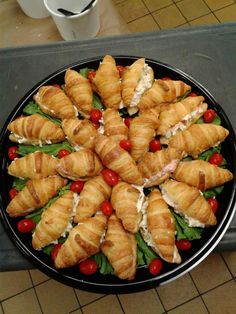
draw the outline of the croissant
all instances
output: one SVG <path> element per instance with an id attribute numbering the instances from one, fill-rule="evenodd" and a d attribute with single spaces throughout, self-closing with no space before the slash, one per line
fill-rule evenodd
<path id="1" fill-rule="evenodd" d="M 96 153 L 97 153 L 102 161 L 103 165 L 112 170 L 116 172 L 122 179 L 128 183 L 134 183 L 132 184 L 142 185 L 143 181 L 141 174 L 139 171 L 135 162 L 128 152 L 123 149 L 116 143 L 111 139 L 103 135 L 99 134 L 96 139 L 95 148 Z"/>
<path id="2" fill-rule="evenodd" d="M 101 204 L 104 200 L 109 199 L 109 198 L 111 194 L 111 188 L 104 180 L 102 176 L 97 176 L 87 181 L 84 186 L 83 189 L 80 194 L 80 198 L 78 204 L 76 208 L 76 214 L 74 218 L 74 222 L 79 222 L 84 220 L 89 217 L 90 217 L 95 214 L 97 210 L 99 210 Z"/>
<path id="3" fill-rule="evenodd" d="M 121 182 L 113 187 L 111 197 L 111 204 L 115 211 L 118 218 L 121 219 L 124 229 L 132 233 L 137 233 L 139 228 L 139 224 L 141 220 L 141 207 L 144 200 L 144 194 L 136 189 L 136 188 L 125 182 Z"/>
<path id="4" fill-rule="evenodd" d="M 164 200 L 171 206 L 173 207 L 176 212 L 184 216 L 189 226 L 193 227 L 197 227 L 212 226 L 216 224 L 216 218 L 214 214 L 210 205 L 204 197 L 196 187 L 189 186 L 188 184 L 182 182 L 178 182 L 174 180 L 168 180 L 160 186 Z"/>
<path id="5" fill-rule="evenodd" d="M 100 173 L 103 167 L 98 157 L 92 150 L 88 149 L 84 149 L 79 151 L 70 154 L 61 159 L 57 165 L 57 171 L 61 176 L 66 177 L 70 179 L 75 181 L 80 180 L 88 180 L 89 178 L 94 176 Z"/>
<path id="6" fill-rule="evenodd" d="M 223 127 L 218 125 L 210 124 L 192 124 L 188 129 L 181 132 L 175 135 L 169 142 L 169 146 L 185 151 L 186 154 L 190 155 L 194 158 L 197 158 L 199 154 L 213 146 L 216 145 L 225 140 L 229 133 L 229 131 Z"/>
<path id="7" fill-rule="evenodd" d="M 67 137 L 68 141 L 74 146 L 81 146 L 85 148 L 89 148 L 92 149 L 94 145 L 94 141 L 96 134 L 97 136 L 97 131 L 92 122 L 86 119 L 82 120 L 76 119 L 64 119 L 62 122 L 62 128 Z"/>
<path id="8" fill-rule="evenodd" d="M 101 249 L 108 259 L 114 270 L 115 275 L 116 275 L 121 279 L 125 279 L 132 280 L 135 276 L 136 272 L 137 254 L 137 244 L 135 238 L 135 236 L 126 231 L 123 227 L 119 219 L 114 214 L 109 217 L 107 231 L 105 237 L 105 241 L 101 244 Z"/>
<path id="9" fill-rule="evenodd" d="M 183 156 L 183 152 L 174 148 L 169 148 L 168 148 L 158 151 L 154 153 L 150 152 L 146 153 L 144 157 L 138 164 L 138 168 L 142 175 L 144 179 L 144 186 L 149 187 L 161 184 L 167 179 L 168 179 L 171 173 L 174 172 L 178 164 Z"/>
<path id="10" fill-rule="evenodd" d="M 56 175 L 57 173 L 56 168 L 58 161 L 58 159 L 54 157 L 44 153 L 40 152 L 36 152 L 25 156 L 25 157 L 14 159 L 8 167 L 8 173 L 12 176 L 18 177 L 20 178 L 39 179 L 44 178 L 48 176 Z"/>
<path id="11" fill-rule="evenodd" d="M 25 215 L 35 210 L 44 206 L 51 198 L 55 196 L 62 187 L 66 185 L 67 180 L 58 176 L 52 176 L 46 178 L 40 179 L 36 179 L 27 181 L 26 185 L 11 201 L 8 205 L 6 210 L 10 217 L 16 217 Z"/>
<path id="12" fill-rule="evenodd" d="M 59 250 L 54 262 L 56 268 L 64 268 L 73 266 L 92 255 L 96 254 L 100 249 L 100 244 L 106 228 L 107 220 L 106 216 L 98 213 L 95 217 L 87 218 L 84 222 L 77 225 L 71 230 L 67 239 Z"/>
<path id="13" fill-rule="evenodd" d="M 150 194 L 148 198 L 148 205 L 146 209 L 146 215 L 143 216 L 144 218 L 140 226 L 141 228 L 141 232 L 145 241 L 147 242 L 161 258 L 170 263 L 181 263 L 181 258 L 175 245 L 175 223 L 172 215 L 166 203 L 163 199 L 159 190 L 155 188 Z"/>
<path id="14" fill-rule="evenodd" d="M 16 119 L 8 125 L 7 129 L 11 132 L 9 139 L 14 142 L 21 143 L 28 145 L 47 144 L 60 142 L 65 139 L 65 135 L 62 129 L 57 125 L 48 120 L 49 119 L 44 118 L 37 114 L 35 114 L 28 116 L 22 116 Z"/>
<path id="15" fill-rule="evenodd" d="M 233 174 L 229 170 L 221 168 L 208 162 L 201 160 L 194 160 L 192 161 L 186 161 L 180 162 L 174 173 L 171 175 L 175 180 L 183 182 L 196 187 L 202 191 L 213 188 L 217 186 L 223 185 L 225 183 L 233 179 Z"/>
<path id="16" fill-rule="evenodd" d="M 77 111 L 73 105 L 71 101 L 66 95 L 64 91 L 60 88 L 52 86 L 41 86 L 38 91 L 33 97 L 33 98 L 43 112 L 53 117 L 61 119 L 68 118 L 75 118 L 77 115 Z"/>
<path id="17" fill-rule="evenodd" d="M 134 62 L 131 66 L 127 67 L 122 76 L 122 98 L 124 103 L 126 107 L 136 107 L 143 93 L 152 86 L 154 75 L 152 68 L 145 63 L 145 58 L 140 58 Z"/>
<path id="18" fill-rule="evenodd" d="M 116 67 L 116 63 L 113 57 L 109 55 L 106 55 L 103 59 L 103 60 L 100 64 L 95 76 L 93 79 L 93 83 L 95 86 L 97 92 L 101 98 L 102 102 L 106 107 L 113 108 L 119 108 L 122 102 L 121 95 L 121 86 L 119 72 Z"/>
<path id="19" fill-rule="evenodd" d="M 81 115 L 85 117 L 85 118 L 89 118 L 89 113 L 93 108 L 93 92 L 89 80 L 76 71 L 71 69 L 68 69 L 65 74 L 65 93 L 69 96 Z"/>
<path id="20" fill-rule="evenodd" d="M 104 123 L 104 135 L 108 136 L 109 137 L 115 141 L 119 143 L 121 140 L 129 138 L 128 137 L 128 127 L 124 124 L 123 120 L 120 116 L 118 111 L 113 108 L 109 108 L 104 111 L 103 115 Z"/>
<path id="21" fill-rule="evenodd" d="M 161 143 L 167 144 L 170 138 L 175 135 L 179 131 L 181 131 L 187 128 L 192 124 L 196 122 L 204 113 L 207 109 L 207 104 L 203 102 L 205 97 L 199 96 L 196 97 L 188 97 L 181 101 L 169 105 L 168 109 L 161 112 L 159 117 L 160 123 L 157 134 L 162 135 L 160 139 Z"/>
<path id="22" fill-rule="evenodd" d="M 146 91 L 141 98 L 138 104 L 139 109 L 142 110 L 157 106 L 158 106 L 163 103 L 170 103 L 175 101 L 178 97 L 183 96 L 186 92 L 190 90 L 191 88 L 190 86 L 181 81 L 169 80 L 163 80 L 157 79 L 159 80 L 155 80 L 151 88 Z"/>
<path id="23" fill-rule="evenodd" d="M 68 227 L 72 228 L 70 220 L 71 212 L 73 207 L 74 193 L 71 191 L 67 191 L 47 208 L 43 213 L 40 221 L 36 226 L 35 230 L 32 236 L 32 245 L 34 249 L 40 249 L 48 245 L 54 241 L 56 241 L 59 237 L 63 235 Z"/>
<path id="24" fill-rule="evenodd" d="M 131 143 L 131 149 L 130 153 L 134 160 L 136 161 L 140 161 L 148 150 L 149 150 L 149 144 L 152 139 L 155 135 L 155 129 L 157 129 L 159 124 L 159 110 L 155 108 L 150 109 L 143 112 L 138 116 L 132 119 L 129 129 L 129 139 Z"/>

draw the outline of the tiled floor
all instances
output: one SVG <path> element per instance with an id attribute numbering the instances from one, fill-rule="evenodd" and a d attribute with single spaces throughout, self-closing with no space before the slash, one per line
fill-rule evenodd
<path id="1" fill-rule="evenodd" d="M 192 314 L 211 313 L 215 314 L 236 313 L 236 252 L 224 252 L 220 253 L 213 253 L 203 262 L 189 273 L 181 277 L 175 281 L 164 286 L 138 293 L 117 295 L 105 295 L 86 292 L 66 286 L 49 278 L 38 270 L 7 272 L 0 273 L 0 313 L 11 314 L 19 314 L 23 313 L 32 314 L 40 313 L 49 314 L 71 313 L 78 314 L 101 314 L 105 313 L 147 314 L 169 313 L 174 314 Z M 132 32 L 141 32 L 180 27 L 236 21 L 236 0 L 117 0 L 113 0 L 117 8 Z"/>

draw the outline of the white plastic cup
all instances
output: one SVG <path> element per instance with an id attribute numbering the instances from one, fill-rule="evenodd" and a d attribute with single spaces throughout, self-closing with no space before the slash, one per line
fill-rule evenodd
<path id="1" fill-rule="evenodd" d="M 62 37 L 67 41 L 72 40 L 81 40 L 95 37 L 99 30 L 100 24 L 100 18 L 98 0 L 95 1 L 90 8 L 82 13 L 71 16 L 67 16 L 57 11 L 58 8 L 62 8 L 75 13 L 79 12 L 83 9 L 89 4 L 90 0 L 44 0 L 45 7 L 51 15 Z"/>
<path id="2" fill-rule="evenodd" d="M 44 18 L 50 16 L 50 14 L 45 7 L 44 2 L 43 0 L 17 0 L 17 1 L 24 13 L 28 16 L 32 18 Z"/>

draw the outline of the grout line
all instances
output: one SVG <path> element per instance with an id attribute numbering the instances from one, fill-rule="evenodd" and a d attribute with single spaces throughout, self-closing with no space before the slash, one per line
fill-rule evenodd
<path id="1" fill-rule="evenodd" d="M 75 288 L 73 288 L 73 289 L 75 296 L 80 308 L 81 308 L 81 304 L 80 303 L 79 298 L 75 290 Z"/>
<path id="2" fill-rule="evenodd" d="M 176 7 L 186 21 L 188 24 L 188 20 L 184 15 L 176 3 L 174 2 L 175 7 Z"/>
<path id="3" fill-rule="evenodd" d="M 213 10 L 211 10 L 211 9 L 205 1 L 206 0 L 203 0 L 206 5 L 210 10 L 211 12 L 215 17 L 218 21 L 220 23 L 222 22 L 218 19 Z M 215 11 L 217 11 L 216 9 Z"/>
<path id="4" fill-rule="evenodd" d="M 233 279 L 234 277 L 234 276 L 229 267 L 223 255 L 221 254 L 223 253 L 219 253 L 219 254 L 223 260 L 224 263 L 232 277 Z"/>
<path id="5" fill-rule="evenodd" d="M 38 296 L 36 291 L 32 277 L 30 271 L 28 270 L 29 275 L 32 283 L 34 292 L 37 300 L 38 302 L 38 304 L 42 313 L 43 314 L 43 312 L 41 304 Z"/>
<path id="6" fill-rule="evenodd" d="M 25 289 L 20 291 L 20 292 L 17 293 L 6 298 L 1 300 L 1 303 L 7 301 L 12 298 L 17 296 L 23 293 L 28 291 L 29 290 L 33 288 L 33 286 L 30 287 Z"/>
<path id="7" fill-rule="evenodd" d="M 167 311 L 161 298 L 157 290 L 157 288 L 155 288 L 156 293 L 159 300 L 164 310 L 164 313 L 168 312 Z"/>
<path id="8" fill-rule="evenodd" d="M 1 309 L 3 314 L 5 313 L 4 308 L 3 310 L 2 302 L 0 302 L 0 309 Z"/>
<path id="9" fill-rule="evenodd" d="M 119 296 L 116 294 L 116 297 L 124 314 L 125 314 L 125 311 L 120 300 Z"/>
<path id="10" fill-rule="evenodd" d="M 106 294 L 96 299 L 82 305 L 81 306 L 81 311 L 82 309 L 82 308 L 93 303 L 98 301 L 106 297 L 108 295 Z"/>
<path id="11" fill-rule="evenodd" d="M 216 286 L 215 287 L 208 290 L 200 294 L 203 295 L 204 295 L 208 293 L 209 292 L 213 291 L 213 290 L 222 286 L 232 281 L 234 281 L 234 278 L 230 279 Z"/>
<path id="12" fill-rule="evenodd" d="M 196 297 L 193 297 L 184 302 L 177 305 L 172 308 L 168 309 L 167 313 L 170 311 L 174 310 L 172 309 L 177 309 L 177 308 L 186 304 L 200 297 L 198 296 L 194 296 Z M 208 312 L 209 314 L 209 311 Z"/>

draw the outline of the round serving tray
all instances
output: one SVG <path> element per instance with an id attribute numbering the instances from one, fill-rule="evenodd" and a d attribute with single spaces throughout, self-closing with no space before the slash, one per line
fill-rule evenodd
<path id="1" fill-rule="evenodd" d="M 3 224 L 9 236 L 22 253 L 38 268 L 49 276 L 65 284 L 81 289 L 103 293 L 129 293 L 155 287 L 173 280 L 184 274 L 200 263 L 216 246 L 226 231 L 234 215 L 235 209 L 236 161 L 236 144 L 234 131 L 230 122 L 224 111 L 209 92 L 199 83 L 187 74 L 176 68 L 161 62 L 146 58 L 146 62 L 153 68 L 154 72 L 155 78 L 169 77 L 176 80 L 181 80 L 190 85 L 193 92 L 204 96 L 209 108 L 213 108 L 221 119 L 223 127 L 227 128 L 230 132 L 222 146 L 222 153 L 227 162 L 227 168 L 235 175 L 233 180 L 225 184 L 225 188 L 218 198 L 220 206 L 216 216 L 218 222 L 216 226 L 205 229 L 202 238 L 194 241 L 191 249 L 185 252 L 181 252 L 182 262 L 180 265 L 169 264 L 163 261 L 163 269 L 160 275 L 152 277 L 145 266 L 137 269 L 137 273 L 135 279 L 131 281 L 122 280 L 112 275 L 102 275 L 98 272 L 93 275 L 87 276 L 80 273 L 77 267 L 58 270 L 54 268 L 53 263 L 49 256 L 40 251 L 34 250 L 31 245 L 31 234 L 21 234 L 17 231 L 16 224 L 19 219 L 11 218 L 7 215 L 5 210 L 10 200 L 8 194 L 8 192 L 12 185 L 13 178 L 7 174 L 7 168 L 9 161 L 7 154 L 8 148 L 13 144 L 8 140 L 9 133 L 6 126 L 17 117 L 22 114 L 23 109 L 37 91 L 41 85 L 60 84 L 64 84 L 64 75 L 67 68 L 69 67 L 78 71 L 83 68 L 97 69 L 103 57 L 98 58 L 90 59 L 68 65 L 57 71 L 41 81 L 30 90 L 19 102 L 8 118 L 1 132 L 0 138 L 1 156 L 0 154 L 1 174 L 0 197 L 1 213 Z M 125 66 L 131 64 L 140 57 L 130 56 L 114 56 L 116 64 Z"/>

